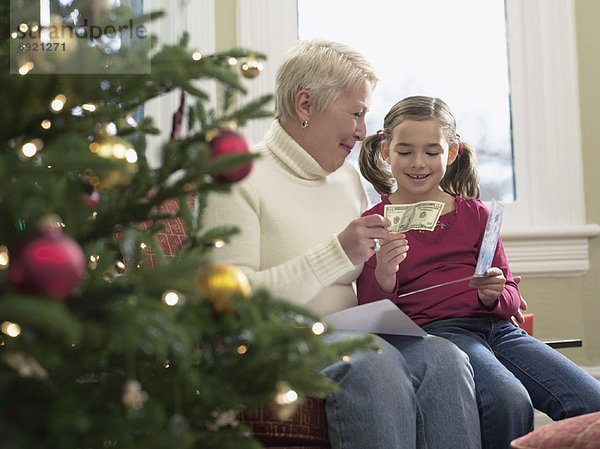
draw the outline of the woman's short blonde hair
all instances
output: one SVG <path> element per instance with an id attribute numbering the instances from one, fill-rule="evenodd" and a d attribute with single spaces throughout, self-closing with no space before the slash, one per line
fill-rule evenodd
<path id="1" fill-rule="evenodd" d="M 325 111 L 340 95 L 345 89 L 353 87 L 364 79 L 368 80 L 374 89 L 378 79 L 372 66 L 363 55 L 345 44 L 331 41 L 317 39 L 309 41 L 297 41 L 286 53 L 283 61 L 276 72 L 275 114 L 277 119 L 284 123 L 289 120 L 297 120 L 295 109 L 295 97 L 298 92 L 304 89 L 308 90 L 319 112 Z"/>

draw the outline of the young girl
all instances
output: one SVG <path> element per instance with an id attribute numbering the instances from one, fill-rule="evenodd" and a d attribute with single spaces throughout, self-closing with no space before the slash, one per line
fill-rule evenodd
<path id="1" fill-rule="evenodd" d="M 512 324 L 509 320 L 519 309 L 520 295 L 508 265 L 501 239 L 498 243 L 491 268 L 481 277 L 401 297 L 400 295 L 438 284 L 471 276 L 474 272 L 489 212 L 479 198 L 478 177 L 473 149 L 458 138 L 454 116 L 446 103 L 437 98 L 419 96 L 406 98 L 395 104 L 385 117 L 383 130 L 363 141 L 360 157 L 361 172 L 382 196 L 382 201 L 362 215 L 383 214 L 385 204 L 409 204 L 427 200 L 444 203 L 442 214 L 433 232 L 412 230 L 380 242 L 381 248 L 365 265 L 356 282 L 359 304 L 390 298 L 428 333 L 447 338 L 468 354 L 474 371 L 477 398 L 481 419 L 482 442 L 484 448 L 508 449 L 511 441 L 532 429 L 534 407 L 557 420 L 600 410 L 600 383 L 564 356 Z M 393 344 L 398 338 L 393 336 L 383 336 Z M 383 161 L 392 169 L 390 173 Z"/>

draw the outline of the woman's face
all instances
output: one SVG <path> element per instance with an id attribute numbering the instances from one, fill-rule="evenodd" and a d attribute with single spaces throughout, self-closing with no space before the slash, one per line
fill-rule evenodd
<path id="1" fill-rule="evenodd" d="M 305 131 L 306 140 L 301 144 L 307 152 L 327 171 L 332 172 L 340 168 L 353 148 L 356 142 L 364 139 L 366 134 L 365 115 L 370 105 L 372 88 L 368 81 L 364 80 L 352 89 L 345 90 L 329 108 L 323 112 L 317 111 L 312 105 L 309 117 L 309 126 Z"/>

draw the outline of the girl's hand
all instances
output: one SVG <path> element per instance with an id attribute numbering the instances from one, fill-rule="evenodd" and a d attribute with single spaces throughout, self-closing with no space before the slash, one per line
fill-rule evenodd
<path id="1" fill-rule="evenodd" d="M 486 271 L 484 277 L 472 279 L 469 284 L 470 287 L 477 289 L 479 298 L 483 305 L 489 308 L 494 307 L 497 300 L 503 291 L 506 280 L 501 269 L 496 267 L 492 267 Z"/>
<path id="2" fill-rule="evenodd" d="M 377 265 L 375 271 L 375 277 L 381 289 L 386 292 L 390 293 L 394 291 L 396 284 L 396 274 L 399 268 L 399 264 L 407 257 L 407 252 L 409 248 L 408 243 L 404 234 L 389 234 L 389 237 L 384 240 L 380 250 L 376 253 L 377 261 Z"/>

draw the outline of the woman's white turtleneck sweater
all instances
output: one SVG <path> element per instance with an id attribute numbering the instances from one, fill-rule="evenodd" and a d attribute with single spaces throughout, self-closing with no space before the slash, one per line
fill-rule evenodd
<path id="1" fill-rule="evenodd" d="M 323 315 L 357 305 L 357 300 L 352 284 L 361 271 L 363 265 L 354 266 L 341 247 L 337 235 L 367 207 L 367 200 L 357 172 L 347 160 L 341 168 L 330 174 L 283 130 L 278 121 L 274 121 L 263 141 L 255 148 L 259 155 L 250 174 L 243 180 L 233 185 L 230 193 L 210 193 L 205 215 L 206 229 L 224 225 L 236 225 L 240 230 L 224 248 L 213 251 L 213 261 L 235 265 L 246 273 L 254 287 L 265 286 L 274 295 L 298 303 L 319 314 Z"/>

